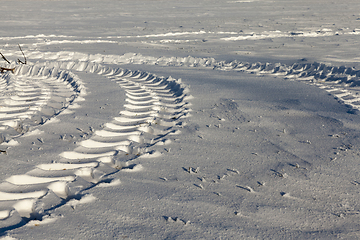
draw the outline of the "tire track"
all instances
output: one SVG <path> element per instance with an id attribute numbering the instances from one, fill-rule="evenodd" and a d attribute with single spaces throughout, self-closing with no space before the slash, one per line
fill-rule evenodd
<path id="1" fill-rule="evenodd" d="M 228 68 L 249 73 L 262 74 L 267 74 L 283 76 L 286 79 L 293 79 L 310 83 L 328 92 L 341 102 L 351 107 L 356 110 L 360 110 L 359 91 L 357 88 L 360 84 L 360 70 L 356 70 L 355 68 L 342 66 L 339 67 L 335 66 L 329 66 L 325 64 L 316 62 L 314 63 L 295 63 L 290 66 L 284 64 L 256 63 L 240 63 L 220 64 L 219 69 Z"/>
<path id="2" fill-rule="evenodd" d="M 0 109 L 1 130 L 7 134 L 7 138 L 2 137 L 4 142 L 18 135 L 5 132 L 15 129 L 18 134 L 23 134 L 67 108 L 79 96 L 86 93 L 84 85 L 71 71 L 84 71 L 105 76 L 117 83 L 126 93 L 126 103 L 119 115 L 104 125 L 103 129 L 95 131 L 90 138 L 79 143 L 73 151 L 67 151 L 60 154 L 61 158 L 58 162 L 38 165 L 32 170 L 24 174 L 11 176 L 0 185 L 0 229 L 6 230 L 22 225 L 34 218 L 40 219 L 50 214 L 52 210 L 69 202 L 74 199 L 80 199 L 84 190 L 107 182 L 107 177 L 118 171 L 136 171 L 142 167 L 131 163 L 134 159 L 160 156 L 161 153 L 152 150 L 152 146 L 169 144 L 168 135 L 179 133 L 178 126 L 182 125 L 182 119 L 190 116 L 190 107 L 188 90 L 180 81 L 170 78 L 161 78 L 148 73 L 104 66 L 100 64 L 122 64 L 126 63 L 189 67 L 203 67 L 216 70 L 245 72 L 255 74 L 278 75 L 288 79 L 295 79 L 314 84 L 332 94 L 341 101 L 359 110 L 360 102 L 355 87 L 359 85 L 360 71 L 353 68 L 330 66 L 318 63 L 296 63 L 292 65 L 265 63 L 230 62 L 218 61 L 212 58 L 174 57 L 168 58 L 164 57 L 158 58 L 143 56 L 139 54 L 126 54 L 122 56 L 106 55 L 91 55 L 71 52 L 45 53 L 26 53 L 29 59 L 40 59 L 52 61 L 45 63 L 19 67 L 14 76 L 7 74 L 0 79 L 0 88 L 4 93 L 0 99 L 4 103 Z M 70 83 L 65 89 L 62 83 Z M 18 124 L 20 131 L 16 130 Z"/>
<path id="3" fill-rule="evenodd" d="M 18 66 L 15 74 L 6 73 L 1 76 L 0 85 L 1 89 L 0 106 L 0 127 L 1 143 L 14 145 L 14 139 L 32 131 L 66 109 L 82 95 L 85 95 L 85 90 L 79 78 L 75 75 L 66 71 L 53 68 L 48 68 L 44 66 L 32 65 L 34 66 Z M 27 215 L 27 206 L 34 207 L 35 199 L 44 196 L 46 192 L 43 189 L 35 187 L 27 188 L 16 188 L 17 185 L 27 185 L 35 180 L 30 176 L 19 178 L 14 176 L 9 178 L 7 182 L 0 184 L 0 228 L 12 226 L 21 223 L 21 216 Z M 37 179 L 43 183 L 45 179 Z"/>
<path id="4" fill-rule="evenodd" d="M 19 66 L 14 74 L 8 73 L 1 75 L 0 82 L 1 95 L 0 96 L 0 143 L 8 143 L 13 139 L 33 130 L 39 125 L 43 124 L 50 119 L 63 111 L 80 96 L 87 94 L 79 78 L 75 75 L 67 71 L 35 65 L 33 66 Z"/>
<path id="5" fill-rule="evenodd" d="M 186 57 L 159 57 L 145 56 L 135 53 L 127 53 L 123 55 L 119 55 L 83 54 L 84 53 L 62 51 L 55 53 L 44 53 L 36 52 L 26 52 L 26 55 L 30 58 L 36 59 L 51 60 L 55 59 L 71 61 L 81 61 L 85 64 L 87 62 L 110 64 L 142 64 L 166 66 L 185 67 L 198 67 L 224 71 L 235 71 L 263 75 L 270 75 L 281 76 L 286 79 L 303 81 L 317 86 L 322 88 L 330 93 L 341 102 L 352 107 L 354 110 L 360 110 L 359 92 L 357 88 L 360 86 L 360 71 L 353 67 L 339 66 L 332 66 L 317 62 L 309 63 L 296 63 L 288 65 L 282 63 L 258 62 L 253 63 L 247 62 L 241 62 L 236 60 L 232 61 L 218 61 L 213 58 L 198 58 L 190 56 Z"/>
<path id="6" fill-rule="evenodd" d="M 190 116 L 190 108 L 188 89 L 178 80 L 160 77 L 144 72 L 110 68 L 87 62 L 54 62 L 41 64 L 43 66 L 20 67 L 15 74 L 15 79 L 28 78 L 38 81 L 38 85 L 29 87 L 29 94 L 22 95 L 17 101 L 22 101 L 26 98 L 33 100 L 38 98 L 46 102 L 35 102 L 43 107 L 30 114 L 39 118 L 43 116 L 42 109 L 60 103 L 54 99 L 69 96 L 59 94 L 65 92 L 52 82 L 57 79 L 69 81 L 69 75 L 73 79 L 72 71 L 84 71 L 105 76 L 114 81 L 126 92 L 126 104 L 118 117 L 114 117 L 112 121 L 105 124 L 103 129 L 95 131 L 90 138 L 79 143 L 73 151 L 67 151 L 60 154 L 61 159 L 54 163 L 36 165 L 34 169 L 24 174 L 11 176 L 0 184 L 0 230 L 6 231 L 23 225 L 32 219 L 41 219 L 50 215 L 52 210 L 70 202 L 74 199 L 79 199 L 83 197 L 82 191 L 104 183 L 108 181 L 107 177 L 121 170 L 134 171 L 141 169 L 141 165 L 130 164 L 134 159 L 160 156 L 161 153 L 150 149 L 155 145 L 164 145 L 172 142 L 166 138 L 170 135 L 179 133 L 178 127 L 182 124 L 182 119 Z M 59 72 L 57 78 L 47 76 L 43 77 L 44 72 L 56 72 L 55 69 L 66 69 Z M 42 99 L 35 94 L 35 90 L 49 94 Z M 68 107 L 75 100 L 70 97 L 66 103 L 61 109 Z M 84 86 L 77 81 L 70 82 L 78 88 L 84 89 Z M 27 87 L 19 85 L 17 90 L 21 91 Z M 51 117 L 59 113 L 55 112 Z"/>

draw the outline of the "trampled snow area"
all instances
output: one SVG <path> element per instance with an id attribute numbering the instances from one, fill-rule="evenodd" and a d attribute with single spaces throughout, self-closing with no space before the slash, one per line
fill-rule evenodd
<path id="1" fill-rule="evenodd" d="M 1 2 L 0 51 L 9 63 L 2 59 L 0 67 L 14 69 L 0 73 L 0 239 L 350 239 L 360 239 L 360 167 L 359 66 L 360 2 L 351 0 L 319 1 L 292 0 L 188 1 L 159 0 L 81 1 L 12 0 Z"/>

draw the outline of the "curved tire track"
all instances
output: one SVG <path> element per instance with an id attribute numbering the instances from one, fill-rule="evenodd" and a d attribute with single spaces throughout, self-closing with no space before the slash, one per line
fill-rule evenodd
<path id="1" fill-rule="evenodd" d="M 199 58 L 190 56 L 186 57 L 159 57 L 145 56 L 135 53 L 127 53 L 123 55 L 118 55 L 86 54 L 75 52 L 60 51 L 56 53 L 26 52 L 26 55 L 33 59 L 52 60 L 57 59 L 71 61 L 82 61 L 85 66 L 87 62 L 111 64 L 142 64 L 166 66 L 187 67 L 199 67 L 224 71 L 237 71 L 263 75 L 267 74 L 281 76 L 287 79 L 292 79 L 306 82 L 317 85 L 319 87 L 323 88 L 330 93 L 341 102 L 350 106 L 354 109 L 360 110 L 360 103 L 356 87 L 360 87 L 360 71 L 353 67 L 339 66 L 330 66 L 323 63 L 314 62 L 312 63 L 295 63 L 291 65 L 287 65 L 282 63 L 258 62 L 253 63 L 247 62 L 241 62 L 236 60 L 232 61 L 218 61 L 213 58 Z"/>
<path id="2" fill-rule="evenodd" d="M 22 66 L 18 68 L 15 75 L 8 73 L 1 76 L 0 81 L 1 94 L 0 99 L 0 143 L 10 141 L 14 138 L 31 131 L 39 125 L 44 123 L 48 120 L 60 113 L 76 100 L 78 96 L 85 94 L 85 90 L 83 85 L 76 75 L 67 71 L 35 65 L 36 66 Z"/>
<path id="3" fill-rule="evenodd" d="M 81 82 L 70 70 L 85 71 L 106 76 L 111 80 L 117 82 L 126 93 L 126 101 L 125 110 L 120 112 L 120 116 L 105 124 L 103 129 L 95 131 L 92 137 L 79 143 L 74 150 L 61 153 L 61 158 L 58 162 L 38 165 L 32 170 L 24 174 L 11 176 L 0 184 L 0 230 L 5 231 L 25 224 L 32 219 L 41 219 L 49 214 L 54 208 L 64 205 L 72 199 L 82 198 L 82 191 L 95 186 L 105 181 L 108 176 L 122 169 L 129 171 L 140 169 L 141 165 L 130 164 L 132 160 L 139 158 L 155 157 L 162 154 L 150 149 L 154 145 L 170 143 L 166 136 L 179 133 L 178 126 L 182 124 L 182 118 L 190 116 L 189 99 L 188 90 L 180 81 L 170 78 L 161 78 L 145 72 L 116 69 L 102 66 L 98 64 L 79 62 L 54 62 L 38 65 L 18 67 L 15 76 L 7 74 L 7 78 L 19 79 L 30 78 L 32 83 L 28 94 L 17 93 L 15 101 L 22 101 L 40 99 L 33 104 L 42 106 L 26 118 L 20 118 L 23 127 L 26 119 L 31 119 L 25 123 L 30 124 L 34 117 L 40 118 L 44 115 L 49 119 L 68 107 L 74 100 L 76 96 L 70 95 L 64 89 L 58 88 L 56 80 L 70 83 L 71 87 L 85 94 L 84 86 Z M 16 115 L 10 115 L 16 109 L 12 107 L 10 113 L 6 113 L 12 121 L 17 122 Z M 44 109 L 50 108 L 54 109 L 55 104 L 58 108 L 52 114 L 46 115 Z M 0 87 L 6 86 L 6 77 L 0 84 Z M 47 97 L 36 97 L 45 91 Z M 27 88 L 22 85 L 16 90 L 20 91 Z M 13 104 L 17 107 L 23 107 L 22 104 Z M 36 123 L 41 125 L 44 121 L 40 121 Z"/>

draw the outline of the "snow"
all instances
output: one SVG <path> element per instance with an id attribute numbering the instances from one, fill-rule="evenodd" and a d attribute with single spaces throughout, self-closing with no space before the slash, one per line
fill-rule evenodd
<path id="1" fill-rule="evenodd" d="M 360 118 L 358 37 L 359 3 L 351 0 L 339 1 L 272 0 L 220 1 L 211 0 L 185 1 L 164 0 L 80 1 L 13 0 L 2 2 L 0 51 L 11 63 L 2 62 L 0 67 L 15 68 L 14 73 L 4 71 L 0 76 L 0 239 L 336 239 L 359 239 L 359 154 Z M 27 65 L 16 62 L 24 59 L 21 49 L 26 57 Z"/>

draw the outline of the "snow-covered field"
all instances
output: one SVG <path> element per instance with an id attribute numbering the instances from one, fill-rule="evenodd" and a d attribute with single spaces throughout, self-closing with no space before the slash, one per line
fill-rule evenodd
<path id="1" fill-rule="evenodd" d="M 80 1 L 13 0 L 1 2 L 0 51 L 10 64 L 2 59 L 0 67 L 15 68 L 14 73 L 5 70 L 0 76 L 0 239 L 360 239 L 360 151 L 360 96 L 360 59 L 358 55 L 360 31 L 360 2 L 353 0 L 316 1 L 298 0 L 240 0 L 230 1 L 200 0 L 196 1 L 160 0 Z M 28 64 L 19 64 L 17 60 L 25 61 L 20 45 Z"/>

